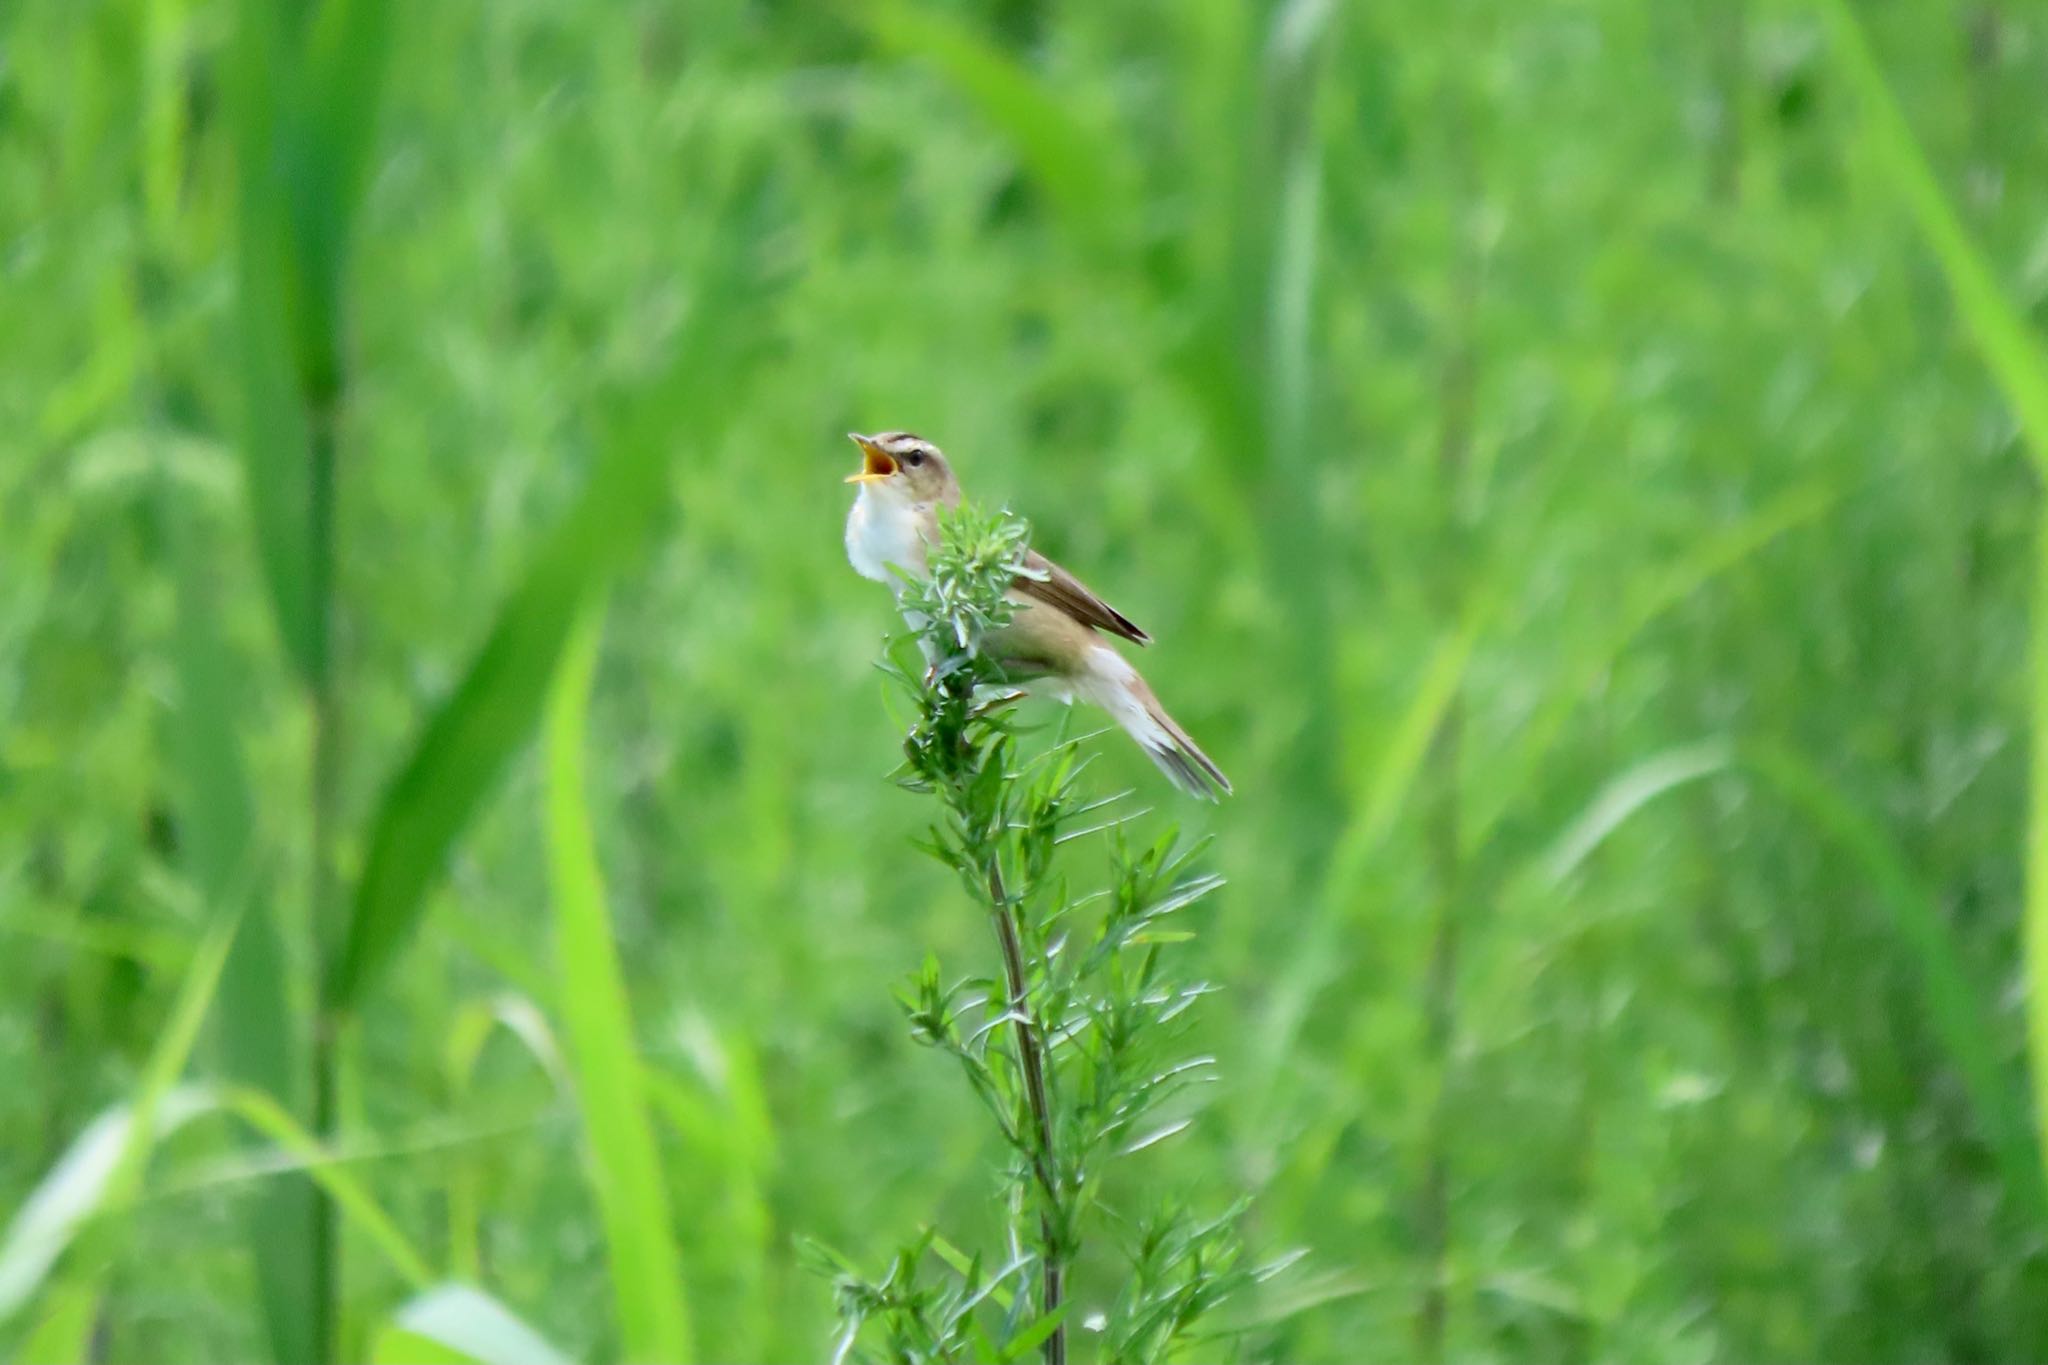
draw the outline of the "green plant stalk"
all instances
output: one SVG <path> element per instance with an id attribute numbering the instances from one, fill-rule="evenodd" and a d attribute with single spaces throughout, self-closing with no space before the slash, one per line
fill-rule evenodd
<path id="1" fill-rule="evenodd" d="M 546 716 L 546 840 L 568 1058 L 574 1075 L 590 1173 L 606 1238 L 623 1355 L 628 1361 L 680 1365 L 692 1358 L 692 1338 L 679 1254 L 672 1233 L 669 1195 L 647 1109 L 646 1074 L 636 1045 L 619 948 L 613 933 L 585 790 L 586 717 L 602 626 L 601 606 L 591 603 L 577 618 L 557 669 Z"/>
<path id="2" fill-rule="evenodd" d="M 2029 991 L 2028 1030 L 2036 1143 L 2048 1165 L 2048 1141 L 2042 1137 L 2044 1124 L 2048 1124 L 2048 518 L 2036 527 L 2035 568 L 2029 660 L 2031 687 L 2031 731 L 2025 865 L 2024 960 Z"/>
<path id="3" fill-rule="evenodd" d="M 1464 716 L 1461 671 L 1453 676 L 1429 753 L 1431 788 L 1428 838 L 1437 896 L 1429 943 L 1424 1005 L 1426 1058 L 1436 1086 L 1427 1123 L 1418 1221 L 1425 1265 L 1417 1319 L 1418 1355 L 1427 1362 L 1443 1359 L 1448 1310 L 1447 1287 L 1450 1256 L 1450 1158 L 1460 957 L 1467 894 L 1463 837 L 1464 805 L 1461 780 Z M 1466 561 L 1459 511 L 1460 491 L 1472 450 L 1477 384 L 1476 330 L 1482 265 L 1476 246 L 1468 246 L 1454 282 L 1453 330 L 1440 381 L 1441 422 L 1436 459 L 1441 538 L 1448 551 L 1443 560 L 1451 568 L 1439 587 L 1447 614 L 1462 593 L 1460 566 Z M 1466 122 L 1461 116 L 1455 124 L 1464 149 Z M 1472 158 L 1467 148 L 1459 164 L 1469 167 Z"/>
<path id="4" fill-rule="evenodd" d="M 335 406 L 329 402 L 311 416 L 309 516 L 314 650 L 309 686 L 312 714 L 312 753 L 309 798 L 311 868 L 308 892 L 316 1008 L 310 1052 L 314 1133 L 321 1142 L 332 1143 L 337 1135 L 338 1017 L 327 984 L 339 914 L 334 858 L 338 787 L 340 707 L 333 666 L 333 561 L 335 537 Z M 312 1337 L 330 1361 L 342 1359 L 339 1316 L 341 1264 L 339 1228 L 331 1195 L 322 1189 L 311 1209 Z"/>
<path id="5" fill-rule="evenodd" d="M 2038 475 L 2048 480 L 2048 353 L 2018 307 L 2010 300 L 1943 189 L 1874 56 L 1860 21 L 1847 0 L 1823 0 L 1821 8 L 1831 30 L 1833 52 L 1848 82 L 1856 89 L 1870 143 L 1945 277 L 1963 322 L 2017 418 Z M 2048 1163 L 2048 1143 L 2039 1139 L 2048 1122 L 2048 521 L 2038 526 L 2029 659 L 2031 681 L 2028 807 L 2025 823 L 2023 938 L 2028 994 L 2028 1040 L 2037 1145 Z"/>
<path id="6" fill-rule="evenodd" d="M 945 812 L 921 847 L 958 875 L 969 899 L 989 914 L 1004 967 L 1001 982 L 978 976 L 947 988 L 932 957 L 900 996 L 915 1040 L 956 1060 L 1001 1132 L 1010 1157 L 1001 1173 L 1007 1246 L 998 1264 L 961 1252 L 929 1228 L 898 1251 L 885 1275 L 872 1281 L 836 1253 L 817 1247 L 837 1284 L 843 1333 L 834 1359 L 907 1362 L 1042 1357 L 1047 1365 L 1066 1365 L 1072 1272 L 1091 1212 L 1122 1228 L 1130 1277 L 1093 1327 L 1104 1359 L 1131 1365 L 1170 1359 L 1201 1316 L 1253 1277 L 1237 1267 L 1236 1208 L 1205 1222 L 1173 1199 L 1141 1212 L 1105 1206 L 1101 1163 L 1151 1147 L 1187 1127 L 1186 1117 L 1144 1131 L 1143 1121 L 1213 1067 L 1213 1057 L 1170 1061 L 1157 1050 L 1207 984 L 1176 984 L 1161 973 L 1161 947 L 1191 937 L 1162 923 L 1222 884 L 1220 876 L 1194 874 L 1174 831 L 1135 853 L 1117 841 L 1113 885 L 1098 897 L 1071 898 L 1055 857 L 1063 843 L 1125 824 L 1126 816 L 1071 830 L 1069 823 L 1123 799 L 1088 801 L 1079 793 L 1078 741 L 1060 741 L 1047 754 L 1019 761 L 1011 706 L 1020 693 L 979 643 L 1010 620 L 1012 584 L 1025 569 L 1029 528 L 1016 518 L 967 508 L 942 518 L 926 577 L 908 582 L 898 604 L 918 630 L 925 668 L 892 659 L 885 670 L 916 697 L 920 715 L 906 737 L 899 785 L 935 797 Z M 1076 925 L 1076 907 L 1099 898 L 1105 908 Z M 866 1355 L 862 1338 L 870 1330 L 886 1354 Z M 932 1279 L 925 1264 L 934 1254 L 942 1267 Z"/>
<path id="7" fill-rule="evenodd" d="M 1030 1006 L 1024 959 L 1011 904 L 1001 875 L 999 859 L 992 854 L 988 863 L 989 909 L 1003 959 L 1019 1062 L 1036 1136 L 1032 1166 L 1046 1203 L 1040 1215 L 1043 1312 L 1049 1316 L 1059 1313 L 1063 1299 L 1063 1257 L 1054 1213 L 1060 1193 L 1049 1162 L 1053 1146 L 1053 1131 L 1044 1042 Z M 1066 1326 L 1061 1319 L 1043 1344 L 1046 1365 L 1066 1365 Z"/>

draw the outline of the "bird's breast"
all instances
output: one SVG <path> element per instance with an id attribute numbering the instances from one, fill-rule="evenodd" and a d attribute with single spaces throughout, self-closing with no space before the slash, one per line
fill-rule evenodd
<path id="1" fill-rule="evenodd" d="M 915 507 L 876 496 L 864 488 L 851 509 L 846 528 L 846 548 L 851 564 L 861 576 L 896 587 L 900 581 L 890 569 L 893 565 L 908 573 L 922 575 L 925 564 L 925 544 L 920 532 L 921 520 Z"/>

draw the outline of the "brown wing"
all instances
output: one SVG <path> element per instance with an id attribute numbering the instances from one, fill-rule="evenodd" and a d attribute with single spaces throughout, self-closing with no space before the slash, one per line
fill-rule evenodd
<path id="1" fill-rule="evenodd" d="M 1043 578 L 1019 577 L 1014 585 L 1016 591 L 1066 613 L 1084 624 L 1140 644 L 1149 644 L 1151 637 L 1133 622 L 1103 600 L 1078 579 L 1036 551 L 1028 551 L 1026 565 Z"/>

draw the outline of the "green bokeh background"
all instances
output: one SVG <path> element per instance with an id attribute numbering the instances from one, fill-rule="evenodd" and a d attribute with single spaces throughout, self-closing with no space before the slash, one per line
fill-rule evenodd
<path id="1" fill-rule="evenodd" d="M 2036 493 L 2018 433 L 1880 159 L 1819 7 L 1779 0 L 1533 0 L 1532 4 L 584 2 L 393 7 L 340 297 L 334 536 L 335 864 L 352 887 L 384 792 L 624 423 L 659 447 L 662 497 L 613 580 L 590 721 L 588 793 L 663 1159 L 700 1358 L 813 1360 L 828 1350 L 832 1302 L 796 1250 L 811 1235 L 871 1264 L 926 1221 L 985 1238 L 995 1142 L 951 1070 L 907 1042 L 890 991 L 929 951 L 961 973 L 989 969 L 985 926 L 911 841 L 932 811 L 886 783 L 903 725 L 872 666 L 892 615 L 842 557 L 848 429 L 913 428 L 949 450 L 971 494 L 1030 516 L 1039 543 L 1155 634 L 1147 675 L 1239 787 L 1222 807 L 1189 807 L 1119 740 L 1094 771 L 1213 843 L 1230 888 L 1199 911 L 1188 970 L 1219 984 L 1194 1041 L 1221 1061 L 1195 1126 L 1140 1158 L 1143 1179 L 1209 1208 L 1250 1193 L 1253 1246 L 1307 1257 L 1233 1311 L 1245 1356 L 1286 1360 L 2022 1360 L 2048 1356 L 2048 1213 L 2032 1185 L 2019 942 L 2029 720 L 2026 661 Z M 14 1211 L 95 1115 L 132 1095 L 211 910 L 190 827 L 215 774 L 193 757 L 179 585 L 201 584 L 247 784 L 250 901 L 281 936 L 287 1009 L 309 1029 L 318 938 L 306 916 L 310 710 L 272 611 L 245 489 L 246 329 L 237 314 L 236 7 L 204 0 L 10 0 L 0 21 L 0 1215 Z M 341 1045 L 338 1149 L 440 1276 L 472 1277 L 576 1358 L 621 1350 L 573 1094 L 501 1036 L 459 1085 L 446 1060 L 481 1005 L 512 1000 L 560 1030 L 537 747 L 523 739 Z M 2037 322 L 2048 308 L 2048 12 L 1989 0 L 1888 0 L 1857 6 L 1877 60 L 2007 300 Z M 266 1184 L 226 1121 L 182 1128 L 45 1293 L 104 1269 L 103 1359 L 246 1359 L 269 1350 L 242 1215 Z M 363 1351 L 409 1289 L 353 1226 L 346 1235 L 343 1339 Z M 222 1076 L 236 1016 L 218 1008 L 186 1076 Z M 473 1261 L 449 1200 L 477 1201 Z M 1986 1112 L 2019 1115 L 2014 1155 Z"/>

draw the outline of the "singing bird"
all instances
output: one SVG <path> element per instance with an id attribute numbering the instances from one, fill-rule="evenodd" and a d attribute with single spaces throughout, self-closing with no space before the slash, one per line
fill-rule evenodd
<path id="1" fill-rule="evenodd" d="M 1080 699 L 1104 708 L 1175 785 L 1191 795 L 1210 800 L 1233 789 L 1227 777 L 1162 707 L 1144 678 L 1098 632 L 1145 645 L 1151 636 L 1069 573 L 1033 550 L 1025 563 L 1036 577 L 1018 576 L 1008 596 L 1015 609 L 1009 624 L 989 634 L 981 645 L 1024 689 L 1067 703 Z M 926 548 L 937 541 L 937 508 L 957 506 L 962 496 L 958 480 L 939 447 L 909 432 L 893 431 L 870 435 L 848 433 L 863 453 L 862 468 L 845 481 L 861 485 L 847 522 L 845 542 L 851 564 L 864 577 L 891 585 L 900 596 L 904 583 L 891 567 L 921 578 L 926 572 Z"/>

